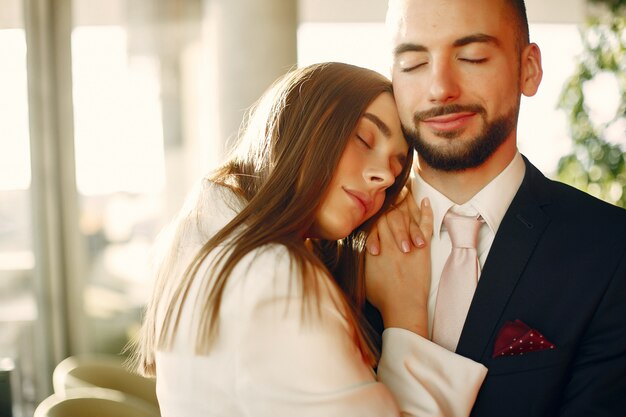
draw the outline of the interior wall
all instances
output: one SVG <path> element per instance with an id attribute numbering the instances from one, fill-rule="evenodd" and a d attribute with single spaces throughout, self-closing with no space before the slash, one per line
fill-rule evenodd
<path id="1" fill-rule="evenodd" d="M 380 22 L 384 20 L 387 2 L 382 0 L 299 0 L 299 22 Z M 584 20 L 586 0 L 526 0 L 527 10 L 529 21 L 533 23 L 578 23 Z"/>

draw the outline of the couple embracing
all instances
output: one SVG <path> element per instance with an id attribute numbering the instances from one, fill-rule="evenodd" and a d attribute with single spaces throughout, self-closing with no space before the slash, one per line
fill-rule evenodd
<path id="1" fill-rule="evenodd" d="M 521 95 L 534 96 L 543 75 L 539 47 L 530 41 L 523 0 L 390 0 L 387 17 L 392 43 L 392 82 L 372 71 L 345 64 L 325 63 L 294 70 L 275 82 L 250 111 L 237 146 L 225 164 L 202 179 L 162 239 L 163 247 L 154 292 L 136 348 L 142 372 L 156 376 L 159 402 L 163 416 L 588 416 L 618 416 L 626 413 L 626 212 L 565 185 L 546 179 L 517 149 L 516 127 Z"/>

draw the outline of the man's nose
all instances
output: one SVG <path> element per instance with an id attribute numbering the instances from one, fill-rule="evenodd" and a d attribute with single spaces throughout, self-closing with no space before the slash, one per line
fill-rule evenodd
<path id="1" fill-rule="evenodd" d="M 433 103 L 439 103 L 444 104 L 455 100 L 459 97 L 460 90 L 455 69 L 448 62 L 439 62 L 431 66 L 431 77 L 429 89 L 429 100 Z"/>

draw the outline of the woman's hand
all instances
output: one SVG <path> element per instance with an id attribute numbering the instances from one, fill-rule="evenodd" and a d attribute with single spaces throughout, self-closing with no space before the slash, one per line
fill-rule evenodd
<path id="1" fill-rule="evenodd" d="M 392 233 L 393 240 L 398 249 L 403 252 L 408 253 L 414 248 L 420 248 L 426 245 L 425 234 L 419 225 L 420 211 L 409 189 L 404 186 L 395 203 L 394 208 L 386 212 L 383 216 L 385 219 L 389 229 Z M 367 239 L 366 246 L 367 251 L 372 255 L 378 255 L 380 252 L 380 233 L 379 229 L 381 221 L 380 219 L 374 226 L 370 232 Z"/>
<path id="2" fill-rule="evenodd" d="M 396 244 L 390 224 L 389 216 L 391 212 L 382 216 L 377 223 L 377 237 L 380 243 L 378 255 L 374 256 L 368 251 L 365 264 L 366 292 L 369 302 L 377 308 L 382 315 L 385 328 L 392 327 L 404 328 L 428 338 L 428 328 L 427 305 L 431 279 L 430 242 L 433 226 L 433 215 L 428 199 L 423 199 L 420 210 L 417 206 L 411 194 L 402 203 L 408 205 L 407 210 L 413 223 L 422 231 L 418 234 L 423 238 L 423 245 L 406 253 Z"/>

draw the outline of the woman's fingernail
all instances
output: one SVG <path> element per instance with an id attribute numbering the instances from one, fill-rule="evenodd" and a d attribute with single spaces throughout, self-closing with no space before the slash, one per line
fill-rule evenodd
<path id="1" fill-rule="evenodd" d="M 401 246 L 402 246 L 402 250 L 404 253 L 408 253 L 410 250 L 410 245 L 408 241 L 402 241 Z"/>
<path id="2" fill-rule="evenodd" d="M 369 250 L 370 254 L 374 255 L 378 255 L 379 253 L 379 248 L 377 246 L 373 245 L 369 248 Z"/>
<path id="3" fill-rule="evenodd" d="M 421 238 L 419 237 L 415 237 L 414 240 L 414 244 L 418 247 L 423 247 L 425 245 L 425 241 Z"/>
<path id="4" fill-rule="evenodd" d="M 423 203 L 425 207 L 430 207 L 430 202 L 428 197 L 426 197 L 423 199 Z"/>

